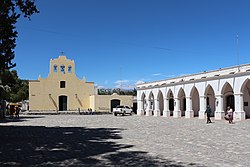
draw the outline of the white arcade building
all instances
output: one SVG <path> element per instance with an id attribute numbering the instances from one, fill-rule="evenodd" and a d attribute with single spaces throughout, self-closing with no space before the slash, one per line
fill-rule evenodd
<path id="1" fill-rule="evenodd" d="M 212 116 L 214 116 L 216 120 L 224 119 L 227 106 L 230 106 L 234 112 L 234 120 L 243 120 L 250 117 L 250 64 L 226 68 L 190 75 L 183 76 L 159 81 L 143 83 L 137 85 L 137 103 L 138 107 L 137 111 L 137 115 L 172 117 L 176 118 L 183 117 L 188 118 L 197 117 L 204 120 L 205 116 L 206 105 L 210 105 L 212 112 Z"/>

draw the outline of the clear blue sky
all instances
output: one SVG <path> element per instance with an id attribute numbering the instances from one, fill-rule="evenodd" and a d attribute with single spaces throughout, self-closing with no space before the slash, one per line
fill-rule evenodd
<path id="1" fill-rule="evenodd" d="M 97 86 L 112 88 L 119 86 L 122 80 L 122 88 L 131 87 L 138 81 L 153 81 L 185 74 L 191 74 L 226 67 L 233 66 L 238 64 L 237 57 L 236 36 L 237 32 L 239 36 L 239 64 L 250 64 L 250 0 L 59 0 L 42 0 L 37 2 L 37 6 L 41 13 L 32 16 L 31 21 L 21 18 L 16 26 L 19 33 L 17 41 L 16 56 L 14 60 L 17 64 L 16 70 L 18 70 L 19 77 L 23 79 L 37 79 L 40 74 L 43 77 L 47 77 L 49 70 L 49 62 L 51 58 L 57 58 L 62 50 L 68 58 L 75 60 L 76 68 L 76 73 L 79 78 L 86 76 L 87 81 L 93 81 Z"/>

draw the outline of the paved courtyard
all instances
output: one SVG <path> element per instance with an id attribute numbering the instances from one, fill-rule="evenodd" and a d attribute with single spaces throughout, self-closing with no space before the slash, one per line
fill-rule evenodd
<path id="1" fill-rule="evenodd" d="M 0 122 L 0 134 L 1 138 L 0 153 L 0 166 L 171 166 L 175 167 L 192 166 L 212 166 L 235 166 L 250 166 L 250 120 L 243 121 L 233 124 L 229 124 L 225 121 L 215 121 L 211 124 L 206 124 L 204 120 L 200 120 L 196 118 L 190 119 L 180 118 L 178 119 L 172 118 L 137 116 L 120 116 L 116 117 L 112 115 L 21 115 L 20 119 L 12 121 L 10 120 Z"/>

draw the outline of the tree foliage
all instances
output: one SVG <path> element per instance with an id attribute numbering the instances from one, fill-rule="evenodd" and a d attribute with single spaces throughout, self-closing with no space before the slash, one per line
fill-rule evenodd
<path id="1" fill-rule="evenodd" d="M 3 98 L 11 102 L 19 102 L 23 100 L 27 100 L 29 95 L 29 93 L 28 80 L 22 80 L 18 77 L 17 72 L 16 70 L 8 71 L 7 69 L 2 75 L 2 85 L 5 85 L 1 87 L 0 88 L 0 99 Z"/>
<path id="2" fill-rule="evenodd" d="M 17 65 L 11 61 L 15 58 L 14 49 L 16 46 L 16 39 L 18 34 L 16 30 L 15 29 L 15 25 L 22 13 L 26 18 L 30 19 L 30 16 L 34 14 L 35 13 L 39 13 L 35 5 L 35 0 L 0 0 L 0 75 L 6 70 L 10 69 L 16 66 Z"/>
<path id="3" fill-rule="evenodd" d="M 119 95 L 129 95 L 136 96 L 137 94 L 137 93 L 136 89 L 131 90 L 133 89 L 126 90 L 128 89 L 118 89 L 120 88 L 113 89 L 109 89 L 101 88 L 103 89 L 98 89 L 98 95 L 112 95 L 113 93 L 117 93 Z"/>

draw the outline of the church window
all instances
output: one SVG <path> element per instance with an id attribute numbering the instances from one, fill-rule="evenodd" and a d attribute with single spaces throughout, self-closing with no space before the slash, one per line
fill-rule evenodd
<path id="1" fill-rule="evenodd" d="M 60 66 L 60 71 L 64 73 L 65 71 L 65 66 L 63 65 Z"/>
<path id="2" fill-rule="evenodd" d="M 71 73 L 72 71 L 72 66 L 68 66 L 68 72 Z"/>
<path id="3" fill-rule="evenodd" d="M 54 65 L 53 68 L 54 68 L 54 72 L 57 72 L 57 65 Z"/>
<path id="4" fill-rule="evenodd" d="M 64 81 L 60 81 L 60 88 L 65 88 L 66 86 L 66 82 Z"/>

